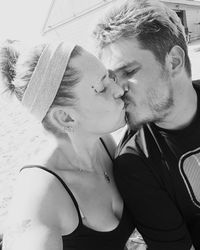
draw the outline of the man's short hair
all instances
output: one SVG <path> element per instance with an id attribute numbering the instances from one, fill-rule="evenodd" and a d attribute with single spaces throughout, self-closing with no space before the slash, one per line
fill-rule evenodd
<path id="1" fill-rule="evenodd" d="M 191 67 L 190 60 L 188 56 L 188 51 L 184 28 L 179 17 L 178 17 L 176 13 L 164 4 L 155 0 L 124 0 L 122 1 L 114 2 L 114 4 L 101 21 L 100 20 L 93 32 L 100 58 L 103 48 L 112 43 L 113 43 L 121 38 L 136 38 L 142 49 L 146 49 L 152 51 L 158 61 L 163 65 L 164 65 L 167 53 L 169 53 L 173 46 L 178 45 L 185 51 L 185 68 L 188 76 L 191 76 Z"/>

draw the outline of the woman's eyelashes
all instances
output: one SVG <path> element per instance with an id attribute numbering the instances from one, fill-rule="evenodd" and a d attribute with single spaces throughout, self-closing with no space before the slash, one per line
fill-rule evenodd
<path id="1" fill-rule="evenodd" d="M 106 92 L 106 88 L 105 87 L 103 88 L 96 93 L 100 93 L 99 94 Z"/>
<path id="2" fill-rule="evenodd" d="M 99 84 L 96 86 L 92 86 L 92 88 L 93 88 L 95 93 L 98 94 L 104 93 L 106 91 L 106 87 L 103 86 L 103 84 Z"/>
<path id="3" fill-rule="evenodd" d="M 94 89 L 95 93 L 100 94 L 106 92 L 111 83 L 113 83 L 113 80 L 115 84 L 117 80 L 117 77 L 115 73 L 113 71 L 109 70 L 108 71 L 108 72 L 103 78 L 97 85 L 91 87 Z"/>
<path id="4" fill-rule="evenodd" d="M 95 92 L 99 94 L 102 93 L 106 92 L 107 87 L 106 89 L 105 85 L 104 87 L 103 84 L 101 84 L 103 86 L 98 86 L 98 87 L 99 88 L 95 89 Z"/>

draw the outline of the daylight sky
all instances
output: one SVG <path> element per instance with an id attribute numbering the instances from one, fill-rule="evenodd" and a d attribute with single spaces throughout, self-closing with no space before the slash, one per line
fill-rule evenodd
<path id="1" fill-rule="evenodd" d="M 23 40 L 32 40 L 30 39 L 36 40 L 40 37 L 41 31 L 45 22 L 46 17 L 51 4 L 52 0 L 0 0 L 0 40 L 7 38 Z M 70 7 L 73 7 L 73 10 L 78 11 L 86 6 L 94 4 L 102 0 L 58 0 L 59 7 L 60 5 L 61 16 L 65 16 L 64 10 L 63 10 L 62 6 L 69 6 L 69 9 L 66 8 L 66 15 L 68 15 Z"/>
<path id="2" fill-rule="evenodd" d="M 36 40 L 40 38 L 40 33 L 42 29 L 49 7 L 52 0 L 0 0 L 0 40 L 8 38 L 15 39 L 32 40 Z"/>
<path id="3" fill-rule="evenodd" d="M 0 0 L 0 40 L 8 38 L 12 39 L 27 40 L 35 40 L 37 41 L 40 37 L 41 31 L 45 21 L 49 8 L 51 4 L 52 0 Z M 74 5 L 78 3 L 77 7 L 81 8 L 81 5 L 91 5 L 91 2 L 100 2 L 100 0 L 75 0 L 70 3 Z M 61 2 L 63 0 L 58 0 Z M 196 0 L 196 1 L 200 1 L 200 0 Z M 66 0 L 64 1 L 70 1 Z"/>

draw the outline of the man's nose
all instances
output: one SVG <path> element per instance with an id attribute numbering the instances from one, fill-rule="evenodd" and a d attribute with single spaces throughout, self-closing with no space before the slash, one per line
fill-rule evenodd
<path id="1" fill-rule="evenodd" d="M 128 87 L 129 83 L 127 79 L 124 79 L 118 76 L 117 77 L 117 84 L 123 88 L 125 92 Z"/>

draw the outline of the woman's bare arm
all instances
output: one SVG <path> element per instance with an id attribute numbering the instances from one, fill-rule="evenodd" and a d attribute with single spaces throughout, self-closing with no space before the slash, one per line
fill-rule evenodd
<path id="1" fill-rule="evenodd" d="M 63 248 L 62 243 L 62 239 L 61 234 L 58 229 L 54 228 L 46 227 L 48 226 L 41 224 L 43 223 L 36 223 L 31 220 L 31 219 L 27 219 L 21 221 L 17 223 L 13 222 L 7 229 L 3 237 L 3 250 L 62 250 Z"/>
<path id="2" fill-rule="evenodd" d="M 56 205 L 55 195 L 56 183 L 54 176 L 47 174 L 36 169 L 31 170 L 23 170 L 19 177 L 16 185 L 14 195 L 10 207 L 7 219 L 6 229 L 3 235 L 3 250 L 62 250 L 62 236 L 58 216 L 58 209 Z"/>

